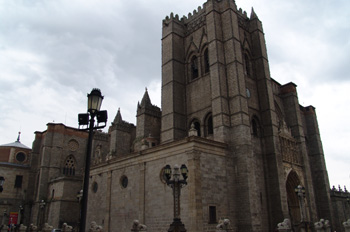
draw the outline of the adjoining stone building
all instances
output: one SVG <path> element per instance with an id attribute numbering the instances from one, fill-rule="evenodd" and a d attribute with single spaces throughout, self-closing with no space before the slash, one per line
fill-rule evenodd
<path id="1" fill-rule="evenodd" d="M 62 124 L 48 123 L 46 131 L 40 132 L 35 132 L 35 139 L 33 143 L 32 154 L 32 169 L 35 176 L 32 193 L 32 203 L 31 222 L 40 227 L 42 225 L 47 222 L 56 228 L 61 228 L 63 222 L 73 226 L 77 226 L 79 221 L 79 203 L 77 199 L 77 195 L 82 188 L 82 183 L 85 164 L 85 159 L 87 143 L 88 133 L 77 129 L 68 127 Z"/>
<path id="2" fill-rule="evenodd" d="M 30 188 L 31 166 L 31 149 L 20 142 L 20 133 L 16 141 L 8 144 L 0 145 L 0 176 L 5 179 L 3 190 L 0 194 L 0 221 L 3 222 L 7 221 L 10 224 L 16 224 L 20 222 L 28 223 L 30 218 L 26 218 L 23 213 L 30 211 L 30 207 L 27 203 L 28 201 L 28 197 L 27 193 Z"/>
<path id="3" fill-rule="evenodd" d="M 173 211 L 172 191 L 165 183 L 162 170 L 165 165 L 186 164 L 189 170 L 188 184 L 181 192 L 181 218 L 188 231 L 214 231 L 219 219 L 230 219 L 233 231 L 273 231 L 284 218 L 290 218 L 295 229 L 299 229 L 301 220 L 310 224 L 324 218 L 332 221 L 332 215 L 328 176 L 314 106 L 303 107 L 299 103 L 295 83 L 280 84 L 270 76 L 265 40 L 261 22 L 253 9 L 250 16 L 237 7 L 233 0 L 209 0 L 187 17 L 171 15 L 163 20 L 162 48 L 162 110 L 151 104 L 147 91 L 138 107 L 136 126 L 123 121 L 119 110 L 110 128 L 108 144 L 96 144 L 95 153 L 100 157 L 91 168 L 89 201 L 87 221 L 95 221 L 107 231 L 129 231 L 134 218 L 146 225 L 150 231 L 166 231 L 171 223 Z M 295 189 L 299 184 L 305 188 L 305 197 L 302 210 Z M 191 126 L 196 129 L 196 136 L 188 136 Z M 109 152 L 99 152 L 105 146 L 109 147 Z"/>

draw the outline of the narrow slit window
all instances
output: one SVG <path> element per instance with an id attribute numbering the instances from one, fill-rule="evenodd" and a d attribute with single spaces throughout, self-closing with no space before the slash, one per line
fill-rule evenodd
<path id="1" fill-rule="evenodd" d="M 22 188 L 22 184 L 23 176 L 19 175 L 16 175 L 15 183 L 14 187 L 17 188 Z"/>
<path id="2" fill-rule="evenodd" d="M 217 206 L 209 206 L 209 223 L 212 224 L 217 223 L 216 207 Z"/>
<path id="3" fill-rule="evenodd" d="M 191 60 L 191 71 L 192 79 L 194 79 L 198 78 L 199 73 L 198 66 L 198 60 L 196 56 L 193 56 Z"/>

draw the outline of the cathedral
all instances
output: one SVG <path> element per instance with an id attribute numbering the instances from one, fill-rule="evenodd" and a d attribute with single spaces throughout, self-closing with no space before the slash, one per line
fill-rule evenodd
<path id="1" fill-rule="evenodd" d="M 215 231 L 220 220 L 229 219 L 230 231 L 253 232 L 275 231 L 277 224 L 288 218 L 294 231 L 309 231 L 318 220 L 325 219 L 334 222 L 330 188 L 315 110 L 314 106 L 303 106 L 299 104 L 296 84 L 291 82 L 283 84 L 271 78 L 262 23 L 252 8 L 250 16 L 237 7 L 234 0 L 208 0 L 202 6 L 182 18 L 172 13 L 162 21 L 162 85 L 161 108 L 153 104 L 146 90 L 137 106 L 136 125 L 123 120 L 122 109 L 118 111 L 107 132 L 95 131 L 92 147 L 88 201 L 87 222 L 93 221 L 102 226 L 104 231 L 117 232 L 129 232 L 134 220 L 146 225 L 150 232 L 166 232 L 173 220 L 174 212 L 173 190 L 168 186 L 165 171 L 166 166 L 186 165 L 188 172 L 187 184 L 181 188 L 179 207 L 181 221 L 189 232 Z M 24 209 L 22 221 L 39 225 L 47 222 L 55 227 L 61 227 L 64 222 L 77 227 L 79 220 L 79 194 L 82 187 L 88 133 L 57 123 L 48 123 L 46 131 L 36 132 L 31 153 L 31 166 L 28 175 L 32 184 L 27 183 L 26 195 L 22 200 Z"/>
<path id="2" fill-rule="evenodd" d="M 150 231 L 166 231 L 173 218 L 173 195 L 164 178 L 164 167 L 185 164 L 188 168 L 188 184 L 181 189 L 180 210 L 181 219 L 189 232 L 214 231 L 220 219 L 230 219 L 232 231 L 273 231 L 279 222 L 289 217 L 295 229 L 303 226 L 301 222 L 315 222 L 322 218 L 332 220 L 332 215 L 328 176 L 314 106 L 300 106 L 295 83 L 281 84 L 271 78 L 262 24 L 253 9 L 249 17 L 231 0 L 210 0 L 185 18 L 172 14 L 163 20 L 162 39 L 162 102 L 161 109 L 151 103 L 147 90 L 137 108 L 137 121 L 136 126 L 122 120 L 122 113 L 118 112 L 108 132 L 108 140 L 98 136 L 94 139 L 94 164 L 91 168 L 90 190 L 88 208 L 88 221 L 95 221 L 109 231 L 129 231 L 132 221 L 136 219 L 148 226 Z M 301 202 L 295 191 L 299 185 L 304 191 Z"/>

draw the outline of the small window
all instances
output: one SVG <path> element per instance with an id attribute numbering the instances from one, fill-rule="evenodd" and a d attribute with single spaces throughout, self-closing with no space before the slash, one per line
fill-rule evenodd
<path id="1" fill-rule="evenodd" d="M 246 91 L 246 95 L 248 99 L 249 98 L 251 97 L 251 93 L 249 89 L 247 87 Z"/>
<path id="2" fill-rule="evenodd" d="M 207 73 L 209 73 L 209 59 L 208 48 L 206 48 L 204 52 L 204 71 L 205 75 Z"/>
<path id="3" fill-rule="evenodd" d="M 216 210 L 216 206 L 209 206 L 209 222 L 210 224 L 214 224 L 217 223 Z"/>
<path id="4" fill-rule="evenodd" d="M 17 188 L 22 188 L 22 184 L 23 176 L 19 175 L 16 175 L 15 183 L 14 187 Z"/>
<path id="5" fill-rule="evenodd" d="M 97 182 L 93 182 L 92 186 L 92 190 L 95 194 L 96 193 L 98 189 L 98 186 Z"/>
<path id="6" fill-rule="evenodd" d="M 127 176 L 123 175 L 120 180 L 120 185 L 121 183 L 122 188 L 126 188 L 128 185 L 128 180 Z"/>
<path id="7" fill-rule="evenodd" d="M 205 121 L 206 123 L 206 136 L 214 135 L 213 134 L 213 121 L 211 113 L 209 114 L 208 114 Z"/>
<path id="8" fill-rule="evenodd" d="M 200 127 L 200 123 L 198 121 L 194 121 L 194 123 L 193 121 L 194 127 L 197 131 L 197 134 L 200 138 L 201 134 Z"/>
<path id="9" fill-rule="evenodd" d="M 196 56 L 193 56 L 191 60 L 191 71 L 192 79 L 194 79 L 198 78 L 199 74 L 198 65 L 198 60 Z"/>

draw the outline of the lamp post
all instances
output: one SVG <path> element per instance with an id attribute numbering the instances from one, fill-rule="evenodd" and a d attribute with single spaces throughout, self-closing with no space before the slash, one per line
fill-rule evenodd
<path id="1" fill-rule="evenodd" d="M 3 190 L 3 186 L 5 181 L 5 178 L 1 176 L 0 177 L 0 192 L 4 191 Z"/>
<path id="2" fill-rule="evenodd" d="M 42 200 L 39 202 L 39 206 L 38 221 L 39 222 L 38 225 L 41 230 L 42 228 L 42 226 L 45 222 L 45 211 L 44 213 L 46 203 L 44 202 L 46 201 Z"/>
<path id="3" fill-rule="evenodd" d="M 87 210 L 88 191 L 89 185 L 89 175 L 90 171 L 91 155 L 93 135 L 93 131 L 96 129 L 100 129 L 106 127 L 107 117 L 107 110 L 100 111 L 101 104 L 104 97 L 102 95 L 99 89 L 94 88 L 88 96 L 88 113 L 80 114 L 78 116 L 79 126 L 89 126 L 83 130 L 88 130 L 89 134 L 87 147 L 87 151 L 85 163 L 85 169 L 83 186 L 82 201 L 81 213 L 80 232 L 85 232 L 85 229 Z M 95 128 L 95 116 L 97 119 L 98 124 Z M 105 124 L 102 126 L 98 126 L 101 122 Z"/>
<path id="4" fill-rule="evenodd" d="M 22 216 L 23 209 L 24 209 L 22 205 L 19 206 L 18 217 L 17 224 L 20 225 L 21 224 Z"/>
<path id="5" fill-rule="evenodd" d="M 79 215 L 78 222 L 78 226 L 80 229 L 81 217 L 81 205 L 83 193 L 83 190 L 81 190 L 77 192 L 77 198 L 79 205 Z"/>
<path id="6" fill-rule="evenodd" d="M 6 208 L 3 212 L 3 215 L 2 222 L 1 226 L 5 225 L 5 218 L 8 216 Z"/>
<path id="7" fill-rule="evenodd" d="M 168 232 L 186 232 L 184 225 L 181 221 L 180 216 L 180 196 L 181 188 L 187 185 L 188 169 L 183 163 L 180 169 L 178 165 L 174 165 L 174 172 L 172 176 L 172 171 L 170 165 L 166 165 L 164 168 L 164 174 L 166 178 L 166 182 L 168 186 L 169 186 L 173 189 L 174 207 L 174 217 L 173 221 L 168 230 Z M 182 174 L 183 179 L 180 179 L 180 174 Z"/>
<path id="8" fill-rule="evenodd" d="M 299 185 L 295 188 L 295 192 L 298 197 L 300 206 L 301 222 L 304 222 L 305 221 L 304 208 L 305 189 L 303 186 Z"/>

